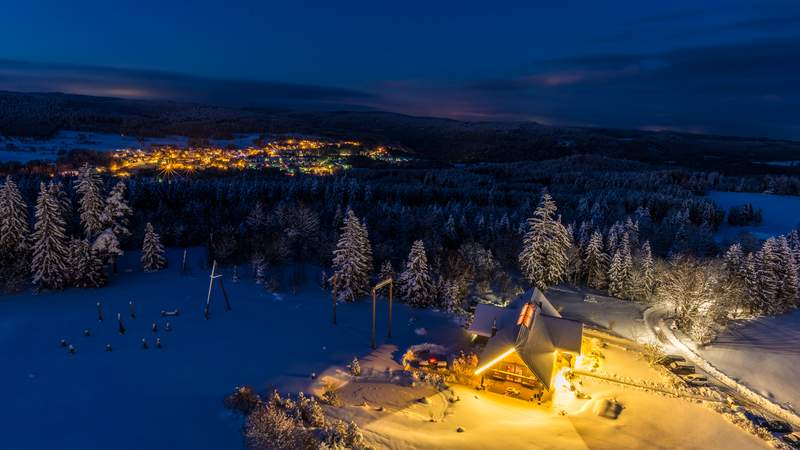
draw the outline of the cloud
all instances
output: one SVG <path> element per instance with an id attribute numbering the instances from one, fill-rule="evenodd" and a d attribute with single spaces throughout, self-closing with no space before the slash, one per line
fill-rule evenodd
<path id="1" fill-rule="evenodd" d="M 733 135 L 800 139 L 800 84 L 796 81 L 800 68 L 800 39 L 751 42 L 683 49 L 657 53 L 603 54 L 537 61 L 513 76 L 412 89 L 401 89 L 384 95 L 404 101 L 389 106 L 411 114 L 418 113 L 417 105 L 424 104 L 424 114 L 457 117 L 498 117 L 523 120 L 539 116 L 552 124 L 691 131 Z"/>
<path id="2" fill-rule="evenodd" d="M 332 87 L 261 81 L 212 79 L 169 72 L 101 67 L 33 63 L 15 60 L 0 60 L 0 90 L 7 90 L 27 92 L 53 92 L 138 99 L 162 99 L 233 106 L 274 106 L 333 107 L 343 105 L 357 104 L 373 97 L 373 95 L 362 91 Z"/>

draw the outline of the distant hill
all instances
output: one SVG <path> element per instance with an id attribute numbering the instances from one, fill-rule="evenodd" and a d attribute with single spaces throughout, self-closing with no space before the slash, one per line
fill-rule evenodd
<path id="1" fill-rule="evenodd" d="M 137 136 L 160 136 L 173 134 L 209 138 L 229 138 L 236 133 L 275 133 L 296 132 L 335 137 L 352 137 L 364 140 L 393 144 L 419 157 L 448 162 L 545 160 L 572 154 L 596 154 L 655 163 L 733 172 L 754 172 L 797 173 L 797 167 L 770 166 L 754 162 L 800 160 L 800 142 L 754 138 L 744 138 L 630 130 L 546 126 L 531 122 L 471 122 L 370 111 L 296 111 L 273 109 L 247 109 L 161 101 L 150 101 L 45 93 L 20 93 L 0 91 L 0 135 L 47 137 L 62 129 L 119 133 Z"/>

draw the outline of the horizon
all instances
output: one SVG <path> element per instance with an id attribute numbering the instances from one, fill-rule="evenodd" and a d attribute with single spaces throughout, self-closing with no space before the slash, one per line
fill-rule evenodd
<path id="1" fill-rule="evenodd" d="M 713 0 L 699 5 L 683 0 L 664 5 L 620 4 L 612 6 L 580 2 L 573 7 L 512 2 L 489 11 L 478 4 L 412 5 L 401 10 L 385 5 L 348 4 L 331 11 L 327 5 L 267 5 L 243 1 L 226 9 L 204 1 L 191 11 L 174 2 L 159 2 L 159 15 L 125 3 L 111 6 L 95 1 L 84 2 L 81 8 L 56 2 L 12 5 L 7 12 L 9 26 L 0 31 L 0 90 L 19 92 L 50 92 L 130 99 L 167 100 L 233 107 L 279 107 L 300 110 L 385 111 L 419 117 L 439 117 L 475 122 L 535 122 L 543 125 L 663 131 L 724 136 L 800 140 L 800 89 L 792 79 L 800 70 L 800 4 L 785 1 Z M 92 9 L 101 20 L 88 20 L 82 12 Z"/>

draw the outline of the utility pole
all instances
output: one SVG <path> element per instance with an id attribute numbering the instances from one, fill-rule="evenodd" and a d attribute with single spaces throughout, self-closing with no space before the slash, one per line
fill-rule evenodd
<path id="1" fill-rule="evenodd" d="M 376 307 L 377 291 L 382 288 L 388 285 L 389 287 L 389 291 L 388 326 L 388 338 L 392 338 L 392 311 L 393 289 L 393 280 L 391 277 L 381 281 L 373 287 L 371 291 L 372 295 L 372 317 L 371 340 L 371 346 L 374 350 L 376 347 L 376 341 L 375 337 L 376 331 Z"/>
<path id="2" fill-rule="evenodd" d="M 209 285 L 206 304 L 204 310 L 204 319 L 209 320 L 210 304 L 212 296 L 212 291 L 215 279 L 219 279 L 219 284 L 221 288 L 225 302 L 226 306 L 226 310 L 232 310 L 227 293 L 224 287 L 224 284 L 222 279 L 223 275 L 216 273 L 217 261 L 213 260 L 212 268 Z"/>

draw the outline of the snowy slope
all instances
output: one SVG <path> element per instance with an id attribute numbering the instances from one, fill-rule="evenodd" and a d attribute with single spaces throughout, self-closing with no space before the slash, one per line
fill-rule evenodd
<path id="1" fill-rule="evenodd" d="M 355 356 L 364 357 L 369 353 L 370 305 L 366 302 L 340 306 L 336 328 L 330 324 L 330 297 L 311 282 L 295 296 L 290 293 L 270 295 L 246 276 L 237 284 L 231 283 L 228 270 L 225 280 L 233 305 L 233 311 L 225 312 L 220 294 L 215 292 L 211 321 L 202 320 L 202 311 L 207 289 L 208 273 L 199 269 L 200 250 L 189 253 L 193 273 L 181 277 L 178 268 L 179 253 L 170 252 L 171 267 L 160 273 L 145 274 L 138 267 L 136 254 L 126 255 L 121 262 L 121 272 L 106 289 L 80 290 L 34 295 L 29 293 L 0 297 L 0 396 L 3 400 L 0 421 L 3 425 L 2 448 L 6 450 L 58 448 L 69 449 L 209 449 L 238 448 L 241 444 L 240 421 L 223 408 L 222 400 L 236 385 L 249 384 L 264 392 L 274 385 L 290 391 L 308 386 L 311 372 L 320 373 L 331 366 L 345 364 Z M 395 305 L 394 342 L 400 349 L 424 341 L 461 342 L 465 333 L 442 314 Z M 163 331 L 165 321 L 158 312 L 181 307 L 181 316 L 169 319 L 174 330 Z M 385 305 L 381 305 L 378 328 L 379 344 L 385 342 Z M 58 344 L 62 338 L 77 346 L 77 354 L 71 357 Z M 127 334 L 118 335 L 115 313 L 123 313 Z M 96 321 L 95 302 L 104 304 L 105 322 Z M 127 316 L 129 299 L 136 301 L 137 318 Z M 165 348 L 154 349 L 155 337 L 161 337 Z M 308 280 L 318 280 L 318 273 L 308 268 Z M 150 349 L 141 349 L 141 338 L 148 338 Z M 428 335 L 420 336 L 413 330 L 425 326 Z M 154 321 L 160 326 L 157 334 L 150 330 Z M 83 329 L 90 329 L 93 336 L 82 337 Z M 111 343 L 114 351 L 106 353 L 105 344 Z"/>
<path id="2" fill-rule="evenodd" d="M 748 232 L 762 239 L 777 235 L 784 234 L 800 226 L 800 197 L 793 196 L 752 193 L 711 191 L 708 195 L 715 203 L 727 212 L 733 206 L 739 206 L 746 203 L 752 204 L 754 208 L 762 210 L 763 220 L 761 224 L 752 226 L 730 226 L 725 221 L 716 235 L 724 242 L 734 240 L 739 233 Z"/>
<path id="3" fill-rule="evenodd" d="M 729 376 L 745 384 L 756 391 L 796 411 L 800 410 L 800 385 L 798 381 L 797 370 L 800 364 L 800 310 L 780 316 L 766 317 L 736 325 L 718 337 L 712 345 L 697 350 L 699 354 Z"/>

